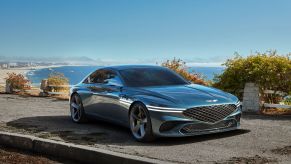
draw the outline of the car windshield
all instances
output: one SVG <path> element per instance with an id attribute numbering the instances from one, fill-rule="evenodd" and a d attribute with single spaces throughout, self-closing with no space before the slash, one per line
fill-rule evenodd
<path id="1" fill-rule="evenodd" d="M 133 69 L 129 69 L 121 70 L 120 73 L 125 82 L 127 86 L 132 87 L 138 87 L 157 86 L 176 85 L 184 85 L 189 83 L 181 77 L 175 73 L 167 69 L 163 68 L 135 68 Z"/>

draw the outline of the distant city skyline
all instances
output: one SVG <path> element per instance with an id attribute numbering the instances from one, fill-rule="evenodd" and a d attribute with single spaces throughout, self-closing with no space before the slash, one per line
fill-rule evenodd
<path id="1" fill-rule="evenodd" d="M 63 1 L 57 0 L 12 0 L 10 1 L 0 1 L 0 57 L 15 58 L 56 58 L 61 57 L 66 59 L 83 57 L 87 57 L 96 61 L 111 63 L 151 63 L 160 62 L 167 59 L 179 58 L 187 61 L 189 65 L 204 65 L 214 66 L 219 65 L 236 52 L 243 56 L 247 56 L 252 52 L 264 52 L 271 49 L 275 49 L 281 54 L 286 54 L 290 52 L 291 35 L 291 1 L 285 0 L 274 1 L 270 0 L 239 0 L 235 1 L 229 0 L 214 1 L 208 0 L 201 1 L 183 0 L 162 0 L 158 1 L 148 0 L 125 0 L 121 1 L 113 0 L 88 0 L 84 1 L 78 0 Z"/>

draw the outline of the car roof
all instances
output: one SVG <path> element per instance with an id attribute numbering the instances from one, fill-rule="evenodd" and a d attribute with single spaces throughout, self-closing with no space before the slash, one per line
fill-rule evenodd
<path id="1" fill-rule="evenodd" d="M 165 68 L 160 66 L 154 65 L 118 65 L 116 66 L 111 66 L 103 67 L 103 69 L 108 69 L 119 70 L 117 71 L 121 70 L 130 69 L 145 68 Z"/>

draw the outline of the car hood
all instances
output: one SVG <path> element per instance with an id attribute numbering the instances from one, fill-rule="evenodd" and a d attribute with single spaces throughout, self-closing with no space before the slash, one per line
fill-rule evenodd
<path id="1" fill-rule="evenodd" d="M 149 94 L 156 96 L 160 98 L 166 99 L 171 102 L 175 104 L 179 104 L 179 106 L 188 107 L 186 108 L 190 107 L 204 105 L 220 104 L 225 103 L 235 103 L 239 100 L 236 97 L 230 94 L 217 89 L 200 85 L 192 84 L 187 85 L 168 86 L 148 87 L 143 87 L 142 90 L 144 90 Z"/>

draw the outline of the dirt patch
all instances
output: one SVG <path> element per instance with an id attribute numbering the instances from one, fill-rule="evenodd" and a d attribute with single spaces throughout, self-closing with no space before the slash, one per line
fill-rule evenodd
<path id="1" fill-rule="evenodd" d="M 286 146 L 282 148 L 279 148 L 271 150 L 273 153 L 283 155 L 291 155 L 291 146 Z"/>
<path id="2" fill-rule="evenodd" d="M 0 146 L 0 163 L 12 164 L 27 163 L 47 164 L 60 163 L 71 163 L 69 162 L 58 161 L 51 159 L 49 159 L 45 157 L 27 152 L 20 151 L 15 149 L 5 148 Z"/>
<path id="3" fill-rule="evenodd" d="M 54 132 L 44 132 L 37 135 L 38 137 L 43 138 L 56 140 L 60 140 L 73 143 L 85 145 L 93 145 L 103 140 L 106 140 L 106 136 L 108 136 L 104 133 L 87 133 L 68 131 L 56 131 Z"/>
<path id="4" fill-rule="evenodd" d="M 258 155 L 257 155 L 253 157 L 234 157 L 229 160 L 221 162 L 216 162 L 216 164 L 263 164 L 272 163 L 276 163 L 278 162 L 277 159 L 272 159 L 264 157 L 262 157 Z"/>

